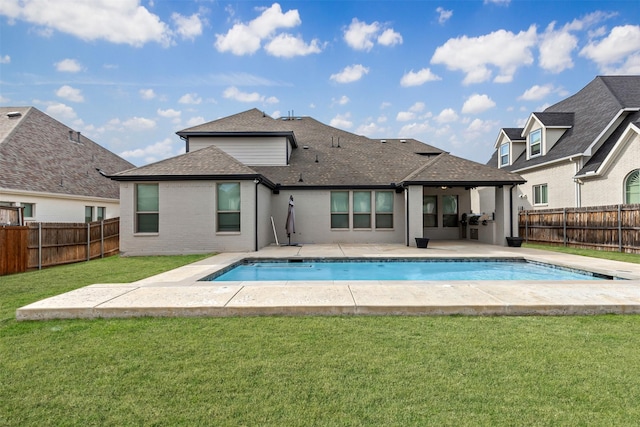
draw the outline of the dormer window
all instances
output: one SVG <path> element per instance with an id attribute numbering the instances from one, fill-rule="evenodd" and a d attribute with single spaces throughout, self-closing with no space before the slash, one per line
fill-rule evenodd
<path id="1" fill-rule="evenodd" d="M 510 148 L 508 143 L 507 143 L 500 145 L 500 167 L 509 165 L 509 148 Z"/>
<path id="2" fill-rule="evenodd" d="M 532 157 L 537 156 L 541 154 L 542 140 L 542 129 L 538 129 L 533 131 L 529 135 L 529 156 Z"/>

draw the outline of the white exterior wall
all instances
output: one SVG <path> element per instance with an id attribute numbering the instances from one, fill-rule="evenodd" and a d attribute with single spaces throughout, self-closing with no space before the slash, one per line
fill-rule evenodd
<path id="1" fill-rule="evenodd" d="M 573 178 L 576 172 L 576 164 L 572 162 L 566 161 L 555 165 L 530 171 L 517 171 L 527 182 L 519 188 L 526 197 L 525 209 L 545 209 L 563 207 L 574 207 L 576 202 L 576 193 L 575 184 Z M 533 187 L 542 184 L 547 184 L 548 194 L 548 204 L 544 205 L 533 205 Z"/>
<path id="2" fill-rule="evenodd" d="M 119 200 L 73 196 L 49 193 L 44 193 L 26 192 L 7 190 L 0 190 L 0 201 L 5 202 L 10 202 L 19 205 L 26 203 L 31 203 L 35 205 L 34 208 L 35 217 L 25 217 L 26 222 L 85 222 L 85 207 L 90 206 L 94 207 L 94 220 L 96 219 L 97 211 L 97 207 L 102 207 L 106 208 L 105 219 L 117 217 L 120 215 L 120 205 Z"/>
<path id="3" fill-rule="evenodd" d="M 634 133 L 630 141 L 621 146 L 611 167 L 600 177 L 582 179 L 584 184 L 581 187 L 582 206 L 596 206 L 620 204 L 624 203 L 625 180 L 628 174 L 633 171 L 640 168 L 640 135 Z"/>
<path id="4" fill-rule="evenodd" d="M 189 151 L 191 152 L 214 145 L 239 161 L 249 166 L 280 166 L 289 164 L 287 154 L 290 154 L 292 149 L 288 141 L 285 137 L 262 137 L 258 138 L 254 137 L 198 137 L 189 139 Z"/>
<path id="5" fill-rule="evenodd" d="M 151 255 L 188 254 L 218 252 L 255 251 L 255 184 L 251 181 L 241 181 L 241 232 L 216 233 L 216 181 L 183 181 L 179 182 L 159 182 L 159 232 L 135 234 L 135 183 L 121 182 L 121 210 L 120 249 L 124 255 Z"/>
<path id="6" fill-rule="evenodd" d="M 353 229 L 352 213 L 350 216 L 350 229 L 331 229 L 330 190 L 283 190 L 277 195 L 273 195 L 272 202 L 272 211 L 279 244 L 289 243 L 285 228 L 289 198 L 292 194 L 294 199 L 296 226 L 296 233 L 291 235 L 291 243 L 319 244 L 328 243 L 405 243 L 405 220 L 404 197 L 403 193 L 394 193 L 394 227 L 390 229 L 375 229 L 375 212 L 371 212 L 373 229 Z M 350 210 L 352 207 L 350 194 Z"/>

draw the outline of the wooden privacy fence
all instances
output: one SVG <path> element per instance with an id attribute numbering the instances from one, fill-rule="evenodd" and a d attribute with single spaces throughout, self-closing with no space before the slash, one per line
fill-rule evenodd
<path id="1" fill-rule="evenodd" d="M 635 253 L 640 253 L 640 204 L 628 204 L 578 208 L 567 208 L 521 211 L 519 215 L 519 234 L 525 241 L 567 246 L 571 247 Z"/>
<path id="2" fill-rule="evenodd" d="M 119 253 L 119 217 L 106 220 L 87 223 L 31 223 L 24 227 L 10 226 L 0 228 L 0 275 L 22 272 L 28 269 L 40 269 L 46 267 L 83 261 L 113 255 Z"/>

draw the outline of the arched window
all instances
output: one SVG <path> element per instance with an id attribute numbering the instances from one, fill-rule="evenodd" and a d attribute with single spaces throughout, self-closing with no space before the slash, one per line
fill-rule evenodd
<path id="1" fill-rule="evenodd" d="M 630 204 L 635 204 L 640 203 L 640 169 L 634 171 L 628 175 L 625 181 L 625 203 Z"/>

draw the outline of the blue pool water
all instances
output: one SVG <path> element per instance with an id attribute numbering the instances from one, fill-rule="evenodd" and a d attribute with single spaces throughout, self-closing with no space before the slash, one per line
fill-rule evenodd
<path id="1" fill-rule="evenodd" d="M 271 261 L 244 262 L 219 275 L 213 275 L 202 279 L 210 281 L 306 281 L 335 280 L 454 280 L 600 280 L 607 278 L 589 273 L 519 260 L 444 260 L 420 260 L 348 261 L 305 260 L 301 262 Z"/>

